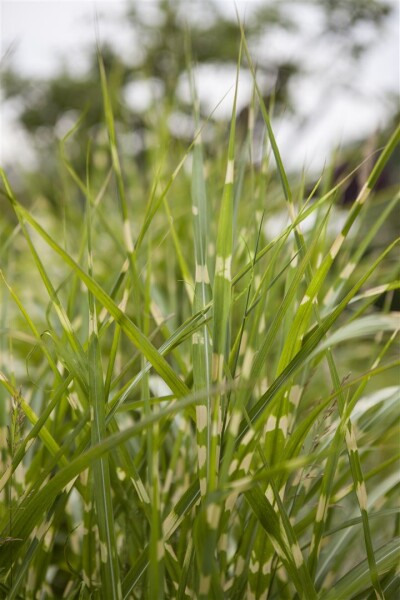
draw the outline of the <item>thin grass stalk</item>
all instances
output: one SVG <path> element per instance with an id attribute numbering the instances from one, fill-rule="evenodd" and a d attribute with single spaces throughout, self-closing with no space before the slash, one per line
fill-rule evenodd
<path id="1" fill-rule="evenodd" d="M 137 259 L 132 236 L 131 227 L 121 165 L 118 149 L 112 105 L 104 64 L 100 51 L 98 49 L 98 60 L 105 118 L 108 134 L 112 163 L 116 179 L 118 196 L 120 201 L 123 223 L 123 239 L 126 253 L 128 257 L 133 286 L 132 291 L 137 312 L 136 316 L 139 327 L 141 323 L 141 311 L 140 311 L 142 291 L 142 287 L 138 272 L 137 263 Z"/>
<path id="2" fill-rule="evenodd" d="M 213 330 L 212 380 L 215 385 L 222 383 L 230 323 L 231 299 L 231 269 L 233 245 L 234 175 L 236 107 L 241 54 L 240 48 L 238 60 L 234 98 L 232 112 L 228 150 L 228 157 L 224 187 L 219 220 L 216 247 L 216 255 L 213 291 Z M 205 533 L 199 532 L 199 545 L 204 549 L 201 551 L 200 568 L 199 599 L 206 599 L 210 593 L 212 578 L 216 568 L 215 558 L 206 548 L 215 548 L 217 539 L 217 531 L 221 514 L 221 507 L 210 499 L 201 520 L 205 519 Z M 211 437 L 209 459 L 209 494 L 217 488 L 221 430 L 222 422 L 222 398 L 216 396 L 211 407 Z"/>
<path id="3" fill-rule="evenodd" d="M 203 402 L 196 407 L 197 448 L 200 489 L 203 497 L 210 486 L 211 429 L 211 397 L 210 388 L 212 383 L 211 368 L 212 340 L 206 322 L 199 330 L 194 333 L 192 338 L 193 350 L 193 378 L 195 391 L 206 390 L 207 394 Z M 195 291 L 193 303 L 193 315 L 204 310 L 211 300 L 211 289 L 207 263 L 208 227 L 208 211 L 202 148 L 201 135 L 198 135 L 193 150 L 192 184 L 191 188 L 194 238 L 195 262 Z M 196 127 L 199 128 L 199 108 L 195 88 L 193 73 L 190 68 L 190 77 Z"/>
<path id="4" fill-rule="evenodd" d="M 93 466 L 94 482 L 94 498 L 99 536 L 99 545 L 102 593 L 104 597 L 120 599 L 122 595 L 121 582 L 119 576 L 119 568 L 115 537 L 115 531 L 108 456 L 104 456 L 95 461 Z M 102 441 L 107 436 L 105 419 L 106 413 L 106 403 L 98 333 L 97 315 L 95 306 L 94 295 L 89 290 L 88 294 L 89 310 L 89 330 L 88 334 L 89 346 L 88 352 L 89 358 L 89 399 L 91 422 L 91 439 L 94 446 Z M 88 274 L 93 278 L 92 231 L 90 197 L 89 195 L 87 205 Z"/>

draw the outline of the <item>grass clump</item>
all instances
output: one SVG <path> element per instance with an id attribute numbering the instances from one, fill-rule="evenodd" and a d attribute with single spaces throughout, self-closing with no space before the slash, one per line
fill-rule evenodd
<path id="1" fill-rule="evenodd" d="M 345 180 L 333 183 L 329 168 L 307 196 L 304 181 L 290 183 L 281 159 L 268 113 L 255 79 L 247 135 L 239 142 L 235 131 L 236 93 L 228 140 L 221 139 L 218 156 L 209 162 L 201 135 L 207 123 L 199 124 L 194 83 L 192 87 L 196 133 L 191 146 L 163 156 L 149 153 L 148 166 L 155 173 L 149 189 L 135 166 L 122 160 L 105 69 L 100 58 L 100 72 L 110 164 L 98 165 L 95 143 L 88 143 L 85 175 L 80 174 L 68 157 L 68 145 L 79 130 L 79 123 L 60 143 L 62 215 L 55 216 L 40 199 L 27 210 L 2 170 L 2 202 L 13 210 L 2 224 L 2 330 L 3 362 L 0 381 L 7 402 L 1 404 L 2 445 L 0 569 L 1 591 L 6 598 L 330 598 L 394 598 L 398 588 L 397 426 L 396 337 L 400 322 L 389 301 L 396 288 L 397 241 L 385 232 L 400 199 L 397 189 L 374 193 L 375 184 L 399 141 L 399 128 L 386 142 L 350 208 L 338 207 Z M 266 135 L 260 166 L 252 160 L 255 111 L 261 116 Z M 269 226 L 275 210 L 286 210 L 287 225 L 271 237 Z M 238 59 L 237 92 L 242 58 L 252 65 L 244 37 Z M 160 133 L 161 148 L 176 147 L 165 126 Z M 382 309 L 374 304 L 378 297 L 386 298 Z"/>

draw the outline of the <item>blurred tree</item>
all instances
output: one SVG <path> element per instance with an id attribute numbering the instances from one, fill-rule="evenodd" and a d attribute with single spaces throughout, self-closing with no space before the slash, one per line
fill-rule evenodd
<path id="1" fill-rule="evenodd" d="M 188 29 L 190 32 L 191 52 L 196 65 L 215 63 L 234 64 L 237 56 L 239 37 L 237 23 L 223 14 L 223 5 L 206 0 L 201 3 L 189 3 L 184 0 L 160 0 L 148 4 L 133 2 L 127 5 L 127 18 L 132 27 L 132 54 L 127 52 L 123 57 L 110 45 L 102 45 L 101 51 L 109 80 L 116 123 L 123 123 L 132 132 L 138 132 L 135 144 L 129 150 L 138 160 L 143 158 L 149 143 L 145 136 L 150 112 L 136 110 L 123 99 L 129 83 L 150 78 L 160 84 L 163 108 L 189 114 L 191 109 L 177 93 L 179 81 L 186 70 L 187 60 L 185 50 Z M 99 125 L 103 119 L 102 97 L 100 93 L 96 50 L 92 50 L 88 75 L 79 77 L 64 68 L 58 75 L 46 81 L 28 80 L 7 67 L 7 61 L 1 66 L 3 96 L 6 101 L 17 97 L 21 105 L 19 121 L 40 151 L 40 172 L 47 176 L 49 187 L 53 180 L 49 175 L 55 169 L 54 145 L 84 110 L 85 116 L 81 129 L 83 141 L 89 134 L 98 143 L 102 142 Z M 353 42 L 352 30 L 361 22 L 368 23 L 377 29 L 392 9 L 389 3 L 379 0 L 314 0 L 313 4 L 323 16 L 324 24 L 322 34 L 339 37 L 351 55 L 357 59 L 363 50 L 356 38 Z M 267 39 L 277 29 L 296 32 L 299 26 L 290 10 L 291 6 L 298 7 L 298 2 L 284 3 L 271 0 L 254 9 L 246 19 L 245 27 L 249 44 L 254 48 L 261 39 Z M 276 110 L 291 108 L 289 86 L 293 78 L 302 71 L 301 58 L 289 60 L 283 56 L 277 58 L 257 59 L 257 69 L 264 87 L 266 101 L 273 90 Z M 85 144 L 71 144 L 70 151 L 78 169 L 84 170 Z M 247 119 L 247 114 L 245 109 L 240 118 Z M 156 97 L 153 106 L 161 101 Z"/>

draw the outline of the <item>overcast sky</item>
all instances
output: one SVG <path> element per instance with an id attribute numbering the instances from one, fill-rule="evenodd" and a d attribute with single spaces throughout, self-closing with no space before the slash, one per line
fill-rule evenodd
<path id="1" fill-rule="evenodd" d="M 303 33 L 296 37 L 286 32 L 277 32 L 268 39 L 268 48 L 258 48 L 271 56 L 284 53 L 287 58 L 300 55 L 310 75 L 297 83 L 296 95 L 297 111 L 312 122 L 300 138 L 291 118 L 280 119 L 276 124 L 278 141 L 281 145 L 286 165 L 294 167 L 320 168 L 334 146 L 364 136 L 385 125 L 389 108 L 387 92 L 399 94 L 399 9 L 395 1 L 396 11 L 386 23 L 379 41 L 366 52 L 351 80 L 357 92 L 335 85 L 345 71 L 342 57 L 322 39 L 314 46 L 319 25 L 317 16 L 311 7 L 297 9 L 296 18 L 303 24 Z M 97 12 L 100 16 L 100 35 L 102 40 L 108 39 L 123 52 L 132 49 L 132 35 L 126 21 L 119 19 L 124 13 L 126 3 L 122 0 L 95 3 L 89 0 L 38 1 L 0 0 L 1 56 L 8 55 L 16 71 L 27 76 L 44 78 L 55 74 L 62 60 L 77 72 L 83 73 L 87 65 L 85 58 L 87 49 L 94 46 L 95 34 L 93 14 Z M 13 121 L 16 108 L 3 105 L 1 111 L 1 163 L 14 161 L 23 156 L 25 143 L 22 133 L 17 130 Z M 224 72 L 203 71 L 199 82 L 200 94 L 210 111 L 231 86 L 235 74 L 228 69 Z M 246 103 L 252 83 L 243 76 L 241 84 L 241 102 Z M 238 0 L 240 12 L 249 11 L 262 0 Z M 234 2 L 219 0 L 220 10 L 234 16 Z M 230 112 L 231 100 L 228 96 L 219 110 Z M 151 5 L 151 0 L 140 0 L 144 7 Z M 367 37 L 372 34 L 367 29 L 358 34 Z M 194 3 L 187 0 L 187 4 L 193 9 Z"/>

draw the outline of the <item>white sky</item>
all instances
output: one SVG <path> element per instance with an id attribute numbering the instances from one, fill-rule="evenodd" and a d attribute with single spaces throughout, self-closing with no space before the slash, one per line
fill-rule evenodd
<path id="1" fill-rule="evenodd" d="M 399 12 L 397 3 L 396 14 L 388 21 L 378 43 L 371 46 L 362 59 L 356 72 L 349 71 L 345 59 L 326 41 L 317 38 L 320 25 L 316 11 L 297 7 L 292 3 L 289 8 L 303 27 L 303 33 L 298 36 L 278 31 L 268 38 L 268 46 L 259 45 L 258 52 L 266 58 L 278 55 L 289 59 L 300 55 L 311 75 L 293 83 L 296 87 L 293 91 L 299 113 L 311 123 L 300 132 L 290 117 L 279 119 L 276 124 L 276 132 L 286 164 L 290 167 L 301 167 L 304 163 L 309 168 L 322 166 L 335 145 L 367 135 L 385 124 L 388 110 L 387 91 L 399 95 Z M 119 18 L 124 12 L 126 3 L 122 0 L 95 3 L 91 0 L 40 1 L 36 0 L 0 0 L 0 54 L 2 58 L 12 48 L 11 63 L 19 73 L 34 77 L 47 77 L 56 73 L 61 60 L 80 74 L 86 69 L 85 51 L 95 44 L 94 10 L 100 15 L 100 39 L 110 39 L 115 46 L 124 53 L 133 51 L 132 34 L 127 23 Z M 0 159 L 1 163 L 17 160 L 28 153 L 25 139 L 12 122 L 15 108 L 3 106 L 1 112 L 1 126 Z M 233 83 L 235 69 L 215 72 L 202 69 L 198 80 L 199 92 L 205 106 L 210 112 Z M 243 74 L 240 103 L 246 103 L 251 89 L 251 81 Z M 233 0 L 219 0 L 220 11 L 233 16 L 235 11 Z M 264 0 L 239 0 L 237 4 L 241 13 L 247 11 Z M 230 113 L 231 100 L 228 96 L 219 110 L 221 115 Z M 365 29 L 358 32 L 359 37 L 367 39 L 371 32 Z M 152 4 L 152 0 L 141 0 L 140 4 L 147 7 Z M 192 11 L 193 3 L 186 0 Z"/>

